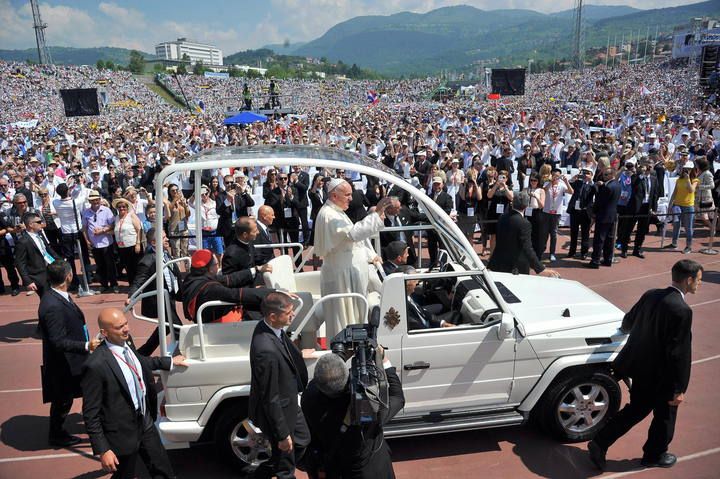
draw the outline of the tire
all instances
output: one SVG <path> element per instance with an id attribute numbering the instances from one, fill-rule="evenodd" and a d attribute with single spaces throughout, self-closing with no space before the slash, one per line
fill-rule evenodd
<path id="1" fill-rule="evenodd" d="M 233 403 L 220 412 L 215 424 L 214 435 L 214 442 L 221 457 L 230 464 L 240 468 L 245 468 L 249 466 L 256 466 L 270 458 L 271 453 L 269 444 L 262 445 L 263 440 L 253 440 L 243 426 L 243 422 L 247 417 L 247 401 Z"/>
<path id="2" fill-rule="evenodd" d="M 536 412 L 537 420 L 544 431 L 563 442 L 581 442 L 589 440 L 595 435 L 618 410 L 621 399 L 621 391 L 617 382 L 606 372 L 595 372 L 579 369 L 551 386 L 546 393 Z"/>

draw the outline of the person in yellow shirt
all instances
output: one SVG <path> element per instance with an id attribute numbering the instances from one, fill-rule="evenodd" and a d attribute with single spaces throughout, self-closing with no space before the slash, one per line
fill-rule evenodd
<path id="1" fill-rule="evenodd" d="M 672 242 L 664 248 L 677 249 L 677 245 L 680 234 L 681 223 L 684 228 L 686 233 L 686 246 L 682 254 L 689 254 L 692 250 L 693 227 L 695 212 L 695 194 L 699 180 L 696 177 L 694 165 L 692 161 L 687 161 L 682 168 L 680 177 L 677 181 L 670 200 L 670 211 L 674 214 L 673 219 L 673 229 Z"/>

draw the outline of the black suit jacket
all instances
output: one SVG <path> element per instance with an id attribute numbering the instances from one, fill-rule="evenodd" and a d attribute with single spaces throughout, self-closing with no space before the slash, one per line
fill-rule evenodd
<path id="1" fill-rule="evenodd" d="M 128 292 L 128 297 L 135 293 L 155 272 L 155 266 L 156 254 L 154 250 L 148 249 L 138 263 L 135 278 Z M 152 318 L 157 318 L 157 300 L 156 295 L 141 299 L 141 312 L 144 316 Z M 173 307 L 171 313 L 176 317 L 178 316 L 174 306 L 174 301 L 182 297 L 179 289 L 182 284 L 182 277 L 179 269 L 176 263 L 169 267 L 176 278 L 178 291 L 171 295 L 172 303 Z M 154 279 L 143 292 L 156 292 L 156 284 Z M 169 286 L 163 275 L 163 280 L 164 288 L 169 291 Z M 176 323 L 180 322 L 177 319 Z"/>
<path id="2" fill-rule="evenodd" d="M 287 187 L 292 193 L 292 200 L 287 194 L 283 197 L 281 194 L 281 188 L 277 187 L 271 190 L 265 200 L 265 204 L 272 207 L 275 213 L 275 220 L 273 225 L 278 228 L 284 228 L 290 230 L 299 228 L 299 215 L 298 211 L 299 205 L 299 195 L 297 189 L 292 185 Z M 290 208 L 290 216 L 285 218 L 285 208 Z"/>
<path id="3" fill-rule="evenodd" d="M 446 192 L 442 190 L 434 201 L 442 208 L 445 213 L 450 214 L 453 208 L 453 200 L 451 196 Z M 434 197 L 434 192 L 432 196 Z"/>
<path id="4" fill-rule="evenodd" d="M 508 213 L 501 216 L 498 220 L 496 246 L 488 264 L 489 269 L 500 272 L 516 272 L 522 274 L 529 274 L 530 267 L 538 274 L 545 269 L 537 257 L 532 246 L 531 238 L 532 224 L 518 211 L 511 208 Z"/>
<path id="5" fill-rule="evenodd" d="M 275 257 L 274 249 L 269 248 L 254 248 L 254 259 L 256 265 L 264 265 Z M 273 244 L 273 241 L 268 232 L 264 231 L 262 227 L 258 225 L 259 233 L 254 241 L 253 245 Z M 266 230 L 267 226 L 265 226 Z"/>
<path id="6" fill-rule="evenodd" d="M 638 213 L 641 208 L 647 192 L 647 183 L 645 178 L 640 175 L 634 175 L 632 182 L 632 194 L 629 205 L 632 209 L 632 213 Z M 648 203 L 652 211 L 656 211 L 659 197 L 658 192 L 658 183 L 657 179 L 653 174 L 648 177 L 650 184 Z"/>
<path id="7" fill-rule="evenodd" d="M 405 226 L 414 225 L 427 220 L 426 216 L 402 205 L 397 215 L 401 226 Z M 416 260 L 416 255 L 413 235 L 414 231 L 407 231 L 405 234 L 405 240 L 409 247 L 408 264 L 414 264 Z M 383 248 L 387 246 L 393 241 L 400 240 L 400 232 L 386 232 L 380 231 L 380 241 Z M 390 227 L 396 226 L 391 219 L 386 216 L 384 220 L 384 227 Z"/>
<path id="8" fill-rule="evenodd" d="M 274 442 L 284 439 L 294 433 L 298 410 L 298 394 L 304 390 L 308 381 L 308 373 L 300 351 L 292 344 L 284 333 L 285 345 L 262 319 L 257 325 L 253 334 L 250 351 L 251 379 L 251 389 L 249 401 L 249 418 Z"/>
<path id="9" fill-rule="evenodd" d="M 441 320 L 418 304 L 414 304 L 408 300 L 407 303 L 407 311 L 408 331 L 413 330 L 433 328 L 437 328 L 441 327 Z"/>
<path id="10" fill-rule="evenodd" d="M 60 294 L 51 289 L 41 299 L 38 312 L 39 316 L 38 328 L 42 338 L 43 356 L 42 376 L 43 398 L 44 402 L 80 396 L 80 379 L 83 365 L 88 357 L 88 353 L 86 349 L 86 322 L 82 311 L 74 304 L 64 299 Z"/>
<path id="11" fill-rule="evenodd" d="M 245 216 L 252 216 L 253 212 L 252 208 L 255 204 L 251 194 L 246 191 L 242 193 L 237 193 L 235 196 L 235 206 L 236 216 L 239 218 Z"/>
<path id="12" fill-rule="evenodd" d="M 585 182 L 581 179 L 577 179 L 570 185 L 573 189 L 573 193 L 568 203 L 568 211 L 585 211 L 592 206 L 595 192 L 595 188 L 593 184 L 588 184 L 583 188 Z"/>
<path id="13" fill-rule="evenodd" d="M 308 194 L 310 200 L 311 206 L 311 210 L 310 219 L 314 221 L 321 208 L 324 204 L 327 195 L 323 192 L 319 190 L 317 191 L 310 191 Z"/>
<path id="14" fill-rule="evenodd" d="M 602 185 L 596 185 L 595 201 L 593 207 L 596 223 L 602 223 L 611 224 L 615 222 L 617 214 L 617 207 L 621 192 L 620 184 L 616 179 Z"/>
<path id="15" fill-rule="evenodd" d="M 25 286 L 35 282 L 47 286 L 47 264 L 42 254 L 34 241 L 27 232 L 23 232 L 20 236 L 15 246 L 15 264 Z M 40 237 L 45 245 L 48 253 L 56 260 L 59 256 L 50 246 L 43 235 L 41 233 Z"/>
<path id="16" fill-rule="evenodd" d="M 254 282 L 255 277 L 249 270 L 255 266 L 255 247 L 251 244 L 243 244 L 236 238 L 226 247 L 222 262 L 222 271 L 224 275 L 235 273 L 241 276 L 239 287 L 251 286 Z"/>
<path id="17" fill-rule="evenodd" d="M 388 385 L 389 405 L 380 422 L 375 422 L 363 427 L 351 426 L 345 432 L 341 432 L 341 427 L 348 408 L 350 397 L 349 393 L 333 398 L 327 396 L 318 389 L 315 383 L 311 382 L 302 397 L 302 407 L 312 438 L 312 446 L 318 450 L 327 461 L 326 465 L 327 478 L 370 478 L 379 479 L 392 477 L 392 465 L 387 446 L 384 442 L 383 427 L 403 408 L 405 401 L 400 380 L 394 367 L 385 369 Z"/>
<path id="18" fill-rule="evenodd" d="M 691 336 L 692 310 L 685 302 L 678 290 L 672 287 L 647 291 L 623 318 L 622 330 L 630 333 L 625 345 L 613 363 L 614 368 L 619 374 L 633 378 L 632 380 L 656 386 L 665 399 L 671 399 L 674 394 L 686 392 L 689 383 L 691 366 Z"/>
<path id="19" fill-rule="evenodd" d="M 83 402 L 83 417 L 86 430 L 89 436 L 94 454 L 99 455 L 111 449 L 116 455 L 128 455 L 138 451 L 143 424 L 138 419 L 128 386 L 118 362 L 104 341 L 93 353 L 85 364 L 84 373 L 82 380 Z M 155 421 L 157 410 L 157 398 L 151 371 L 160 369 L 171 370 L 171 357 L 156 357 L 150 358 L 140 355 L 131 344 L 132 349 L 141 364 L 143 381 L 146 392 L 145 400 L 147 411 Z"/>

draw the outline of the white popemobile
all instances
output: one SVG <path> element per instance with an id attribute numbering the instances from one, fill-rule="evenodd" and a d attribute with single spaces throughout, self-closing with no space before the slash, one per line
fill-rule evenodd
<path id="1" fill-rule="evenodd" d="M 406 400 L 405 407 L 386 428 L 386 437 L 394 437 L 518 425 L 534 417 L 544 430 L 564 441 L 588 440 L 620 406 L 620 387 L 610 373 L 610 363 L 627 338 L 618 330 L 624 313 L 590 289 L 575 281 L 489 272 L 455 223 L 428 196 L 376 161 L 347 151 L 320 147 L 279 145 L 212 149 L 163 169 L 157 174 L 155 191 L 160 192 L 167 177 L 176 172 L 195 171 L 195 189 L 199 189 L 201 171 L 205 169 L 290 165 L 357 171 L 408 192 L 423 210 L 442 243 L 441 263 L 411 275 L 391 274 L 384 279 L 379 292 L 360 297 L 367 307 L 369 321 L 377 326 L 377 338 L 400 373 Z M 177 346 L 191 367 L 160 373 L 163 385 L 158 426 L 167 448 L 185 448 L 194 443 L 213 441 L 232 460 L 252 464 L 267 458 L 268 451 L 243 427 L 250 388 L 249 346 L 256 322 L 197 324 L 177 326 L 168 343 L 161 337 L 161 354 L 166 355 Z M 293 258 L 285 255 L 272 259 L 273 271 L 265 274 L 265 285 L 297 293 L 300 298 L 296 317 L 289 329 L 293 337 L 310 327 L 322 333 L 322 305 L 338 296 L 320 297 L 320 271 L 295 272 Z M 407 330 L 405 281 L 418 279 L 425 293 L 446 298 L 446 311 L 454 311 L 458 328 Z M 166 304 L 160 275 L 155 275 L 160 331 L 166 327 Z M 157 242 L 161 244 L 163 213 L 159 208 L 156 220 Z M 310 373 L 317 358 L 328 351 L 319 351 L 306 360 Z M 145 295 L 141 289 L 133 296 L 131 306 Z M 162 255 L 157 255 L 156 272 L 162 269 Z"/>

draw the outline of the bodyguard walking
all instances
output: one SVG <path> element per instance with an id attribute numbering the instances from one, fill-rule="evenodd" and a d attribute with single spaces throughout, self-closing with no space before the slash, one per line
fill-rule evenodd
<path id="1" fill-rule="evenodd" d="M 259 321 L 254 331 L 250 349 L 251 381 L 251 391 L 249 401 L 249 416 L 252 422 L 262 430 L 272 445 L 272 454 L 269 460 L 262 464 L 255 473 L 255 478 L 268 478 L 276 476 L 280 479 L 294 478 L 295 465 L 301 458 L 310 440 L 308 427 L 299 405 L 298 395 L 307 387 L 308 373 L 301 353 L 290 340 L 283 328 L 290 324 L 294 315 L 292 302 L 287 294 L 274 292 L 267 295 L 260 306 L 264 319 Z"/>
<path id="2" fill-rule="evenodd" d="M 690 378 L 691 360 L 691 333 L 692 311 L 685 301 L 685 294 L 696 292 L 701 282 L 703 269 L 699 263 L 691 260 L 680 260 L 672 267 L 672 283 L 668 288 L 651 290 L 645 293 L 624 317 L 621 329 L 629 334 L 626 344 L 613 363 L 616 374 L 632 379 L 629 403 L 616 415 L 607 424 L 588 445 L 591 460 L 601 470 L 605 468 L 607 450 L 613 443 L 646 417 L 652 411 L 653 417 L 643 449 L 641 464 L 647 467 L 672 467 L 677 460 L 676 456 L 668 452 L 668 447 L 673 438 L 678 406 L 683 402 Z"/>

